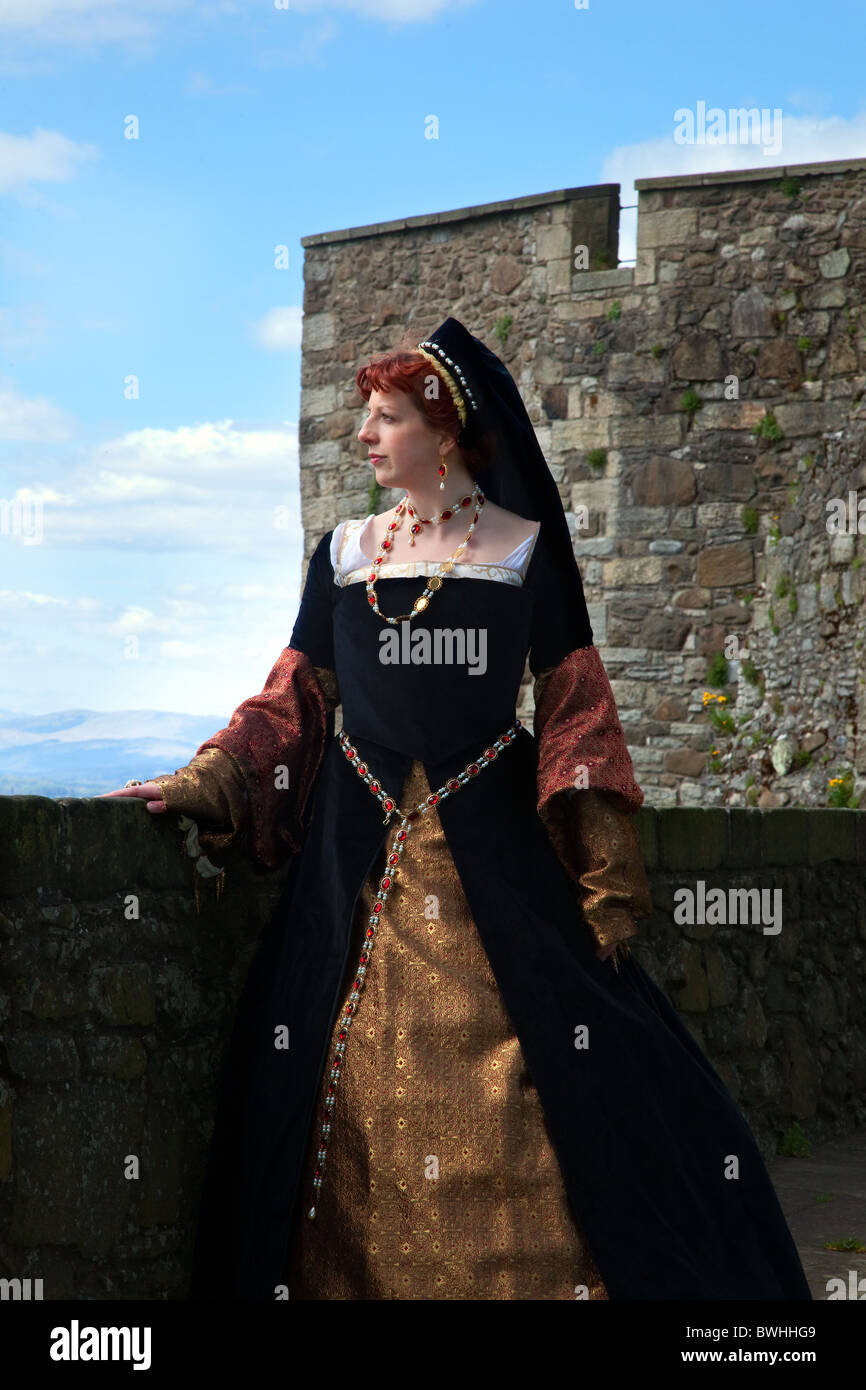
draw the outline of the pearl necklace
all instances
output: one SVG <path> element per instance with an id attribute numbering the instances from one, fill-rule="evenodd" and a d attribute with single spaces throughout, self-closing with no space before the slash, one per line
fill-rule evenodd
<path id="1" fill-rule="evenodd" d="M 486 499 L 476 482 L 472 494 L 461 501 L 461 506 L 475 502 L 475 512 L 464 539 L 458 546 L 453 555 L 441 563 L 437 572 L 429 578 L 422 594 L 415 602 L 411 612 L 391 618 L 380 611 L 374 582 L 378 577 L 378 570 L 392 544 L 389 533 L 396 531 L 402 524 L 404 513 L 408 505 L 408 494 L 395 506 L 395 520 L 388 523 L 385 536 L 381 542 L 366 584 L 368 602 L 373 610 L 386 622 L 395 625 L 407 619 L 411 620 L 426 609 L 432 596 L 442 585 L 442 577 L 453 570 L 454 563 L 469 542 L 479 519 L 480 510 Z"/>

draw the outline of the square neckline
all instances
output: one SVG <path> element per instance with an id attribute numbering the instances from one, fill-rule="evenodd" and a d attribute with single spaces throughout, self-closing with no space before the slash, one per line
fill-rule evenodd
<path id="1" fill-rule="evenodd" d="M 494 568 L 511 568 L 506 563 L 515 553 L 530 540 L 535 540 L 540 526 L 540 522 L 534 522 L 535 529 L 512 549 L 504 560 L 486 561 L 467 561 L 461 562 L 487 566 Z M 374 561 L 363 549 L 362 540 L 375 513 L 369 513 L 357 534 L 356 539 L 357 546 L 367 563 L 372 565 Z M 450 557 L 443 557 L 443 559 L 429 559 L 425 562 L 432 564 L 440 564 Z"/>

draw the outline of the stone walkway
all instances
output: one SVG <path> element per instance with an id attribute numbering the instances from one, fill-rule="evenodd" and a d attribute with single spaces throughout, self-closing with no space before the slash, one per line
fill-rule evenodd
<path id="1" fill-rule="evenodd" d="M 850 1283 L 863 1280 L 858 1295 L 866 1301 L 866 1252 L 825 1250 L 824 1243 L 853 1237 L 866 1247 L 866 1129 L 845 1138 L 814 1146 L 809 1158 L 778 1157 L 769 1167 L 772 1180 L 799 1252 L 814 1299 L 826 1301 L 829 1296 L 827 1281 L 838 1277 L 844 1281 L 847 1299 L 852 1297 Z M 832 1200 L 817 1200 L 830 1195 Z"/>

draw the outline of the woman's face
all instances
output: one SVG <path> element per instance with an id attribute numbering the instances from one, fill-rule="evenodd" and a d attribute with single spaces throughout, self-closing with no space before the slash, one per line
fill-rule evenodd
<path id="1" fill-rule="evenodd" d="M 375 472 L 377 483 L 384 488 L 390 487 L 411 489 L 418 483 L 438 482 L 438 467 L 439 435 L 426 421 L 409 396 L 401 391 L 383 392 L 372 390 L 367 407 L 368 415 L 357 437 L 366 448 Z"/>

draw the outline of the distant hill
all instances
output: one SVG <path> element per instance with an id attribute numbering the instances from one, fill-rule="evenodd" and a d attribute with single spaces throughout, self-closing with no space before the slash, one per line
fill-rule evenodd
<path id="1" fill-rule="evenodd" d="M 155 710 L 124 710 L 107 713 L 83 709 L 70 709 L 36 716 L 0 710 L 0 795 L 28 794 L 52 797 L 88 797 L 119 788 L 134 777 L 144 781 L 161 774 L 169 774 L 186 764 L 204 741 L 228 724 L 230 715 L 198 716 Z"/>

